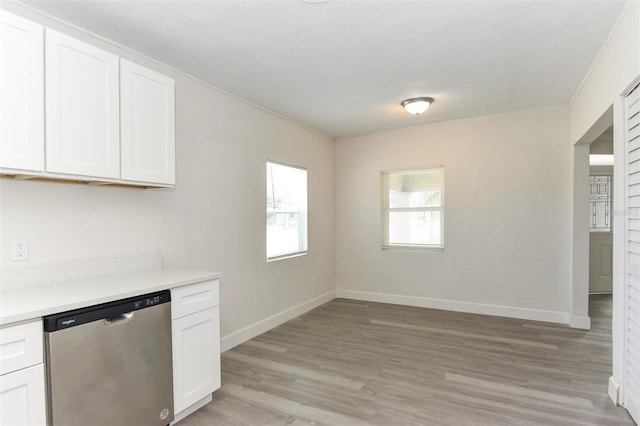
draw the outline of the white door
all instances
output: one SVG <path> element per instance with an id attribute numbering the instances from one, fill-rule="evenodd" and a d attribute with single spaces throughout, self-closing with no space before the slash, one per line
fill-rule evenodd
<path id="1" fill-rule="evenodd" d="M 627 211 L 626 215 L 625 280 L 625 362 L 623 395 L 624 405 L 636 422 L 640 422 L 640 89 L 638 87 L 626 98 L 626 139 L 625 160 L 626 194 L 625 198 Z"/>
<path id="2" fill-rule="evenodd" d="M 220 364 L 219 307 L 214 307 L 172 321 L 174 380 L 174 409 L 177 414 L 207 396 L 220 387 Z"/>
<path id="3" fill-rule="evenodd" d="M 44 171 L 44 66 L 43 62 L 44 48 L 44 27 L 8 12 L 0 10 L 0 167 L 5 168 L 35 171 Z"/>
<path id="4" fill-rule="evenodd" d="M 612 175 L 603 174 L 599 175 L 590 175 L 590 251 L 589 274 L 589 293 L 611 293 L 613 289 L 613 241 L 611 208 L 612 204 Z"/>
<path id="5" fill-rule="evenodd" d="M 611 293 L 613 288 L 612 266 L 613 262 L 613 234 L 610 232 L 592 232 L 590 235 L 590 258 L 589 293 Z"/>
<path id="6" fill-rule="evenodd" d="M 138 65 L 122 59 L 120 63 L 121 79 L 121 179 L 166 184 L 175 184 L 175 126 L 174 81 L 170 78 Z"/>
<path id="7" fill-rule="evenodd" d="M 42 363 L 34 366 L 11 373 L 0 376 L 0 424 L 10 426 L 20 426 L 45 425 L 46 421 L 45 389 L 44 368 Z"/>
<path id="8" fill-rule="evenodd" d="M 120 173 L 119 132 L 119 82 L 118 57 L 93 46 L 47 28 L 46 38 L 46 171 L 99 177 L 118 178 Z"/>

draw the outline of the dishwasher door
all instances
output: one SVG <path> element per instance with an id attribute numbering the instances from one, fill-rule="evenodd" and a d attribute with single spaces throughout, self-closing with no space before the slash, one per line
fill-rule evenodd
<path id="1" fill-rule="evenodd" d="M 166 291 L 45 317 L 45 337 L 48 386 L 48 425 L 63 426 L 126 426 L 161 426 L 169 424 L 173 419 L 173 397 L 170 294 Z"/>

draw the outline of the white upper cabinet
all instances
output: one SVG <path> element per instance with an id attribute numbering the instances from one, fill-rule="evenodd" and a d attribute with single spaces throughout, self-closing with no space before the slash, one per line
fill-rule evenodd
<path id="1" fill-rule="evenodd" d="M 55 31 L 46 29 L 46 171 L 51 172 L 109 178 L 120 178 L 119 125 L 119 58 L 115 55 Z"/>
<path id="2" fill-rule="evenodd" d="M 134 185 L 170 187 L 175 185 L 175 84 L 173 79 L 128 61 L 94 46 L 0 9 L 0 175 L 19 174 L 43 178 L 64 179 Z"/>
<path id="3" fill-rule="evenodd" d="M 0 10 L 0 168 L 18 169 L 41 172 L 44 168 L 44 116 L 43 57 L 44 27 L 6 11 Z"/>
<path id="4" fill-rule="evenodd" d="M 120 60 L 121 148 L 121 178 L 127 180 L 168 184 L 175 184 L 175 124 L 174 81 L 170 78 L 126 60 Z"/>

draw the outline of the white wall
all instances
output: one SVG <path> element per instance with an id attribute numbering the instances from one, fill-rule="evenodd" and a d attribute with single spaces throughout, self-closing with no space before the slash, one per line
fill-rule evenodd
<path id="1" fill-rule="evenodd" d="M 619 96 L 625 89 L 640 73 L 640 3 L 632 2 L 597 59 L 594 63 L 588 75 L 571 103 L 571 144 L 576 143 L 586 136 L 589 140 L 583 142 L 590 143 L 606 129 L 608 125 L 601 129 L 593 129 L 595 133 L 589 137 L 588 132 L 612 105 L 614 97 Z"/>
<path id="2" fill-rule="evenodd" d="M 336 141 L 336 262 L 338 296 L 343 296 L 562 322 L 568 322 L 570 290 L 571 187 L 569 133 L 569 110 L 565 107 L 489 116 L 398 130 Z M 381 250 L 380 170 L 417 168 L 441 164 L 445 165 L 445 252 Z"/>
<path id="3" fill-rule="evenodd" d="M 334 141 L 327 137 L 222 93 L 201 83 L 130 52 L 110 45 L 22 9 L 17 5 L 3 3 L 3 7 L 97 45 L 138 63 L 172 76 L 176 81 L 176 109 L 177 185 L 175 190 L 153 190 L 0 179 L 0 268 L 14 268 L 66 259 L 108 255 L 159 248 L 168 267 L 183 267 L 219 271 L 224 274 L 221 283 L 221 326 L 223 338 L 305 302 L 315 303 L 322 294 L 332 297 L 335 286 L 333 169 Z M 270 263 L 265 262 L 265 162 L 268 158 L 308 168 L 309 202 L 309 255 Z M 10 246 L 13 239 L 28 239 L 29 262 L 15 263 L 10 260 Z M 245 338 L 260 327 L 245 332 L 239 338 Z M 283 318 L 270 319 L 271 325 Z"/>
<path id="4" fill-rule="evenodd" d="M 576 154 L 584 150 L 584 144 L 591 142 L 610 125 L 614 125 L 614 144 L 615 162 L 614 166 L 613 259 L 613 305 L 612 326 L 613 344 L 612 348 L 613 372 L 609 385 L 609 395 L 614 401 L 619 402 L 623 376 L 625 330 L 624 325 L 624 270 L 625 266 L 624 241 L 624 229 L 626 213 L 624 206 L 625 181 L 623 152 L 624 148 L 624 104 L 622 96 L 640 81 L 640 2 L 630 2 L 628 9 L 614 30 L 609 41 L 593 65 L 570 107 L 571 115 L 571 143 Z M 583 214 L 583 208 L 588 192 L 583 164 L 572 164 L 574 201 L 573 214 L 573 267 L 572 312 L 583 316 L 587 310 L 585 275 L 588 280 L 588 253 L 583 246 L 588 232 L 588 215 Z"/>

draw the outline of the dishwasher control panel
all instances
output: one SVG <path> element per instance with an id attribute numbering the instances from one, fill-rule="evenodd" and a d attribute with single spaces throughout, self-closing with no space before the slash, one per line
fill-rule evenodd
<path id="1" fill-rule="evenodd" d="M 164 303 L 167 301 L 160 295 L 154 295 L 156 296 L 146 298 L 143 300 L 141 300 L 134 302 L 134 308 L 137 309 L 141 309 L 141 308 L 153 306 L 159 304 Z"/>
<path id="2" fill-rule="evenodd" d="M 158 292 L 115 301 L 64 312 L 44 317 L 44 332 L 51 332 L 77 326 L 102 319 L 109 321 L 118 316 L 172 301 L 169 289 L 164 291 Z"/>

